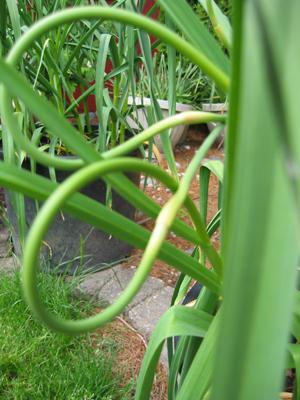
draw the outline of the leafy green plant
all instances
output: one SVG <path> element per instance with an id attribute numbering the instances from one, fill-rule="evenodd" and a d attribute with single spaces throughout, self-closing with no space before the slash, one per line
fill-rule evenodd
<path id="1" fill-rule="evenodd" d="M 194 105 L 201 102 L 202 91 L 200 89 L 203 84 L 202 77 L 197 66 L 196 66 L 191 63 L 187 63 L 185 59 L 180 58 L 176 65 L 175 75 L 176 79 L 175 96 L 176 102 Z M 168 100 L 169 96 L 169 75 L 164 54 L 161 57 L 159 62 L 157 58 L 157 53 L 155 53 L 153 60 L 154 65 L 152 82 L 153 82 L 154 93 L 158 100 Z M 136 91 L 136 95 L 139 97 L 150 97 L 150 79 L 145 70 L 146 69 L 140 69 L 139 78 Z"/>
<path id="2" fill-rule="evenodd" d="M 299 399 L 299 344 L 288 344 L 290 332 L 299 340 L 299 293 L 296 289 L 297 270 L 299 259 L 299 169 L 300 165 L 297 90 L 299 83 L 297 77 L 300 58 L 298 42 L 300 6 L 297 0 L 282 4 L 281 0 L 234 0 L 234 33 L 232 43 L 222 24 L 222 18 L 211 1 L 207 2 L 220 26 L 217 37 L 225 39 L 232 55 L 230 61 L 185 0 L 159 0 L 158 4 L 164 7 L 167 16 L 166 27 L 135 13 L 98 7 L 74 8 L 49 17 L 29 30 L 12 49 L 5 61 L 0 58 L 1 106 L 4 121 L 15 141 L 34 158 L 44 164 L 54 166 L 60 160 L 40 152 L 20 134 L 10 109 L 11 96 L 17 96 L 58 136 L 78 154 L 81 168 L 60 186 L 0 162 L 0 183 L 39 200 L 47 199 L 30 231 L 23 259 L 24 287 L 28 302 L 37 316 L 50 327 L 64 332 L 80 333 L 104 324 L 120 312 L 139 290 L 156 257 L 179 269 L 182 273 L 175 292 L 172 306 L 160 321 L 149 344 L 137 386 L 136 399 L 149 398 L 156 365 L 165 339 L 175 336 L 182 336 L 175 352 L 169 340 L 170 379 L 168 399 L 273 399 L 280 396 L 285 368 L 297 367 L 295 394 Z M 226 122 L 225 116 L 199 112 L 189 112 L 160 121 L 120 146 L 102 154 L 87 144 L 51 106 L 40 98 L 14 70 L 24 52 L 24 45 L 54 26 L 90 17 L 108 19 L 136 26 L 154 35 L 195 64 L 229 95 L 228 131 L 226 139 L 224 177 L 219 165 L 206 165 L 200 172 L 200 212 L 188 195 L 189 185 L 202 160 L 223 126 L 217 127 L 204 142 L 189 165 L 180 182 L 152 164 L 123 157 L 130 150 L 156 134 L 178 124 L 188 124 L 209 121 Z M 64 320 L 49 312 L 40 298 L 35 267 L 41 241 L 54 217 L 62 209 L 144 250 L 144 256 L 131 282 L 114 304 L 98 315 L 86 320 Z M 76 192 L 101 175 L 122 195 L 145 213 L 157 221 L 151 233 Z M 171 189 L 174 195 L 162 209 L 130 183 L 120 172 L 141 171 L 154 177 Z M 216 173 L 222 183 L 220 210 L 207 227 L 205 212 L 207 181 L 210 171 Z M 173 304 L 181 297 L 184 275 L 197 280 L 204 286 L 193 309 Z M 200 260 L 196 249 L 192 258 L 164 240 L 169 229 L 201 249 Z M 169 60 L 170 92 L 174 93 L 175 59 L 173 51 Z M 183 205 L 190 216 L 194 227 L 185 224 L 175 216 Z M 209 237 L 220 226 L 221 252 L 217 253 Z M 212 270 L 205 267 L 204 256 L 211 262 Z M 185 39 L 175 33 L 175 24 L 184 35 Z M 178 373 L 183 357 L 184 361 L 179 382 Z M 150 60 L 146 64 L 152 80 Z"/>

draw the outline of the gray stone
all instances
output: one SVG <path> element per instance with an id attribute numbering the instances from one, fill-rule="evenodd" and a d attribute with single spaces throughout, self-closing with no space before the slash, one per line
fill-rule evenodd
<path id="1" fill-rule="evenodd" d="M 7 257 L 11 255 L 12 246 L 9 239 L 10 237 L 10 232 L 9 228 L 5 225 L 1 223 L 0 224 L 0 257 L 3 258 Z"/>
<path id="2" fill-rule="evenodd" d="M 201 166 L 202 165 L 212 160 L 208 159 L 210 158 L 203 158 L 201 162 Z"/>
<path id="3" fill-rule="evenodd" d="M 14 271 L 21 268 L 21 264 L 20 260 L 16 257 L 12 257 L 2 258 L 1 256 L 0 261 L 0 273 L 9 274 L 12 278 L 14 275 Z"/>
<path id="4" fill-rule="evenodd" d="M 83 277 L 83 281 L 79 284 L 78 288 L 72 294 L 77 297 L 81 295 L 91 298 L 97 297 L 102 288 L 115 276 L 115 273 L 117 273 L 123 269 L 122 265 L 118 264 L 112 268 L 101 271 L 94 273 L 88 274 Z"/>
<path id="5" fill-rule="evenodd" d="M 220 157 L 216 155 L 212 155 L 208 157 L 210 158 L 208 159 L 213 160 L 218 160 L 223 162 L 223 159 Z"/>
<path id="6" fill-rule="evenodd" d="M 116 273 L 117 277 L 113 276 L 111 280 L 109 280 L 105 286 L 103 286 L 98 296 L 98 300 L 103 300 L 110 304 L 114 303 L 116 299 L 120 296 L 123 291 L 128 285 L 136 271 L 129 269 L 121 269 Z M 142 286 L 139 292 L 129 304 L 129 309 L 136 306 L 145 300 L 150 296 L 156 291 L 164 286 L 165 284 L 162 280 L 149 276 L 148 277 Z"/>
<path id="7" fill-rule="evenodd" d="M 162 289 L 157 291 L 140 304 L 132 309 L 129 313 L 129 317 L 134 328 L 141 332 L 147 340 L 149 340 L 157 324 L 165 312 L 169 309 L 173 293 L 173 288 L 167 286 Z M 160 360 L 164 368 L 168 371 L 168 364 L 166 343 L 165 342 L 161 355 Z"/>
<path id="8" fill-rule="evenodd" d="M 156 188 L 157 186 L 157 182 L 155 178 L 152 178 L 152 179 L 149 177 L 148 176 L 146 183 L 147 186 Z M 144 185 L 145 179 L 143 179 L 140 181 L 140 185 Z"/>
<path id="9" fill-rule="evenodd" d="M 194 249 L 192 248 L 189 249 L 184 252 L 189 255 L 191 255 Z"/>

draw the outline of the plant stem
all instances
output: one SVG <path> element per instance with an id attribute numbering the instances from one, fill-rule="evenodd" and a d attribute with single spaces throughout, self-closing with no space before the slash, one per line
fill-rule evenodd
<path id="1" fill-rule="evenodd" d="M 111 139 L 111 148 L 115 148 L 117 143 L 118 120 L 117 117 L 113 111 L 111 115 L 112 120 Z M 113 104 L 116 109 L 118 105 L 119 86 L 120 82 L 120 77 L 121 76 L 117 75 L 114 80 L 113 100 Z"/>
<path id="2" fill-rule="evenodd" d="M 231 50 L 231 46 L 223 30 L 216 17 L 213 9 L 212 0 L 207 0 L 207 7 L 210 20 L 215 31 L 217 35 L 228 51 L 230 51 Z"/>
<path id="3" fill-rule="evenodd" d="M 6 53 L 5 43 L 6 41 L 6 21 L 7 11 L 6 2 L 5 0 L 1 0 L 0 3 L 0 55 L 4 57 Z"/>
<path id="4" fill-rule="evenodd" d="M 47 311 L 40 298 L 36 277 L 36 260 L 38 255 L 42 239 L 46 233 L 54 217 L 68 199 L 75 191 L 80 190 L 83 186 L 102 175 L 106 176 L 110 172 L 118 170 L 130 170 L 134 171 L 142 169 L 147 164 L 140 160 L 131 160 L 128 158 L 121 158 L 116 160 L 102 161 L 93 164 L 81 169 L 64 181 L 53 193 L 44 205 L 31 228 L 27 241 L 23 262 L 23 273 L 24 285 L 26 296 L 33 310 L 40 319 L 51 328 L 68 333 L 79 333 L 94 329 L 108 322 L 113 318 L 120 313 L 136 294 L 147 277 L 150 269 L 160 250 L 169 226 L 169 220 L 166 212 L 173 212 L 173 207 L 170 201 L 159 215 L 157 223 L 148 243 L 143 257 L 139 267 L 129 284 L 121 295 L 114 304 L 98 315 L 87 319 L 78 321 L 68 320 L 63 320 L 51 314 Z M 206 276 L 206 284 L 211 288 L 218 293 L 220 290 L 220 283 L 215 274 L 199 264 L 199 267 Z M 156 169 L 157 168 L 149 163 L 148 168 Z M 164 223 L 161 223 L 163 218 Z"/>
<path id="5" fill-rule="evenodd" d="M 120 130 L 120 134 L 119 143 L 122 144 L 125 142 L 125 125 L 123 124 L 121 124 Z M 128 99 L 128 95 L 129 91 L 128 89 L 126 97 L 123 104 L 122 111 L 122 115 L 124 115 L 127 110 Z"/>

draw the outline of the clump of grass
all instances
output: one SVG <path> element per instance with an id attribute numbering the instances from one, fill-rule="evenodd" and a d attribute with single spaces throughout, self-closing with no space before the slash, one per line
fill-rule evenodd
<path id="1" fill-rule="evenodd" d="M 20 273 L 17 269 L 12 277 L 0 271 L 0 399 L 52 399 L 81 400 L 97 399 L 106 400 L 131 398 L 134 381 L 120 388 L 121 373 L 116 371 L 116 365 L 115 361 L 119 350 L 115 343 L 106 339 L 103 343 L 95 343 L 96 337 L 91 334 L 76 336 L 71 336 L 51 331 L 41 324 L 31 313 L 23 298 Z M 72 292 L 76 287 L 80 278 L 76 277 L 66 281 L 62 276 L 40 272 L 38 277 L 41 294 L 46 299 L 48 308 L 54 313 L 66 318 L 76 319 L 85 317 L 91 310 L 91 304 L 82 299 L 74 299 Z M 101 353 L 94 350 L 100 345 Z"/>

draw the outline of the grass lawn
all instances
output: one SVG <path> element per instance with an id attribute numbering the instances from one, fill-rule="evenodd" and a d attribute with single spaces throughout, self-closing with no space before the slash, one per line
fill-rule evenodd
<path id="1" fill-rule="evenodd" d="M 108 338 L 99 341 L 99 337 L 92 333 L 78 336 L 70 336 L 49 330 L 34 317 L 23 299 L 20 273 L 17 269 L 13 277 L 0 271 L 0 399 L 48 399 L 81 400 L 99 399 L 104 400 L 131 399 L 135 380 L 133 379 L 128 383 L 122 382 L 122 375 L 115 361 L 119 351 L 119 346 Z M 38 277 L 42 297 L 51 311 L 65 318 L 79 319 L 84 317 L 91 312 L 92 306 L 85 300 L 76 299 L 71 295 L 80 278 L 76 277 L 66 281 L 61 277 L 41 272 Z"/>

